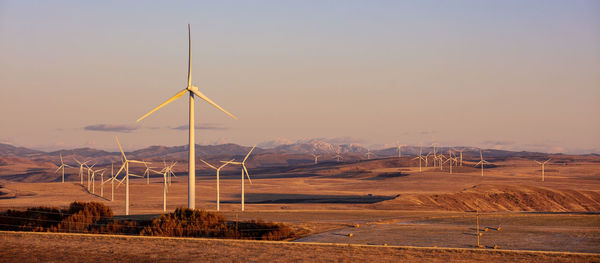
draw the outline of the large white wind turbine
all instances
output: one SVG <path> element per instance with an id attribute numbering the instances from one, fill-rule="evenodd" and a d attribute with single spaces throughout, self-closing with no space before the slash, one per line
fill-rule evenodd
<path id="1" fill-rule="evenodd" d="M 200 158 L 201 161 L 211 168 L 215 170 L 216 170 L 216 207 L 217 211 L 220 211 L 220 170 L 235 160 L 233 159 L 222 164 L 221 166 L 217 167 L 216 167 L 201 159 Z M 243 177 L 242 180 L 243 182 Z"/>
<path id="2" fill-rule="evenodd" d="M 545 164 L 551 160 L 552 159 L 549 159 L 543 162 L 535 161 L 537 163 L 541 165 L 541 169 L 542 181 L 544 181 L 545 171 Z"/>
<path id="3" fill-rule="evenodd" d="M 194 122 L 194 94 L 233 118 L 238 119 L 236 117 L 215 103 L 199 91 L 197 87 L 192 85 L 191 80 L 191 38 L 190 25 L 188 24 L 189 51 L 188 64 L 188 72 L 187 87 L 182 90 L 155 108 L 138 119 L 137 122 L 138 122 L 162 107 L 188 93 L 189 93 L 189 127 L 188 168 L 188 208 L 195 209 L 195 138 L 194 131 L 195 127 Z"/>
<path id="4" fill-rule="evenodd" d="M 67 167 L 73 167 L 68 165 L 63 162 L 62 154 L 60 152 L 60 160 L 61 164 L 60 165 L 57 169 L 55 173 L 59 171 L 60 170 L 62 170 L 62 183 L 64 183 L 64 169 Z"/>
<path id="5" fill-rule="evenodd" d="M 244 189 L 244 175 L 245 173 L 251 185 L 252 183 L 249 174 L 245 165 L 245 163 L 249 156 L 256 146 L 253 146 L 252 148 L 241 162 L 238 162 L 226 161 L 232 164 L 240 165 L 242 166 L 241 183 L 241 211 L 244 211 L 245 200 Z M 226 162 L 224 161 L 220 161 L 224 163 Z"/>

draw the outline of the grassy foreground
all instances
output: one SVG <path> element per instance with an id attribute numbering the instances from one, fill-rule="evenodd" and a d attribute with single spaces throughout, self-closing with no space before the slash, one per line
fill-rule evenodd
<path id="1" fill-rule="evenodd" d="M 29 262 L 33 261 L 50 262 L 98 262 L 102 261 L 145 262 L 171 261 L 209 262 L 359 262 L 368 260 L 372 262 L 397 262 L 401 261 L 420 262 L 478 262 L 482 261 L 501 262 L 600 262 L 600 254 L 547 252 L 461 249 L 396 247 L 332 244 L 300 243 L 269 241 L 234 240 L 224 239 L 182 238 L 101 235 L 39 232 L 18 232 L 0 231 L 0 262 Z"/>

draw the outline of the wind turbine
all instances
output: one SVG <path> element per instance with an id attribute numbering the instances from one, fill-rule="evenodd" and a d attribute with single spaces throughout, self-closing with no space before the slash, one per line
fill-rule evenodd
<path id="1" fill-rule="evenodd" d="M 438 154 L 440 155 L 437 155 L 438 161 L 439 167 L 440 165 L 440 170 L 444 170 L 443 169 L 444 158 L 448 158 L 446 157 L 442 154 Z"/>
<path id="2" fill-rule="evenodd" d="M 433 149 L 433 161 L 434 161 L 433 165 L 434 167 L 437 166 L 437 161 L 438 157 L 436 151 L 436 149 L 437 143 L 432 143 Z"/>
<path id="3" fill-rule="evenodd" d="M 321 156 L 316 154 L 316 150 L 314 150 L 312 155 L 314 158 L 314 164 L 318 164 L 318 158 Z"/>
<path id="4" fill-rule="evenodd" d="M 217 180 L 216 189 L 216 205 L 217 211 L 220 211 L 220 170 L 233 161 L 235 160 L 233 159 L 224 163 L 220 166 L 218 168 L 212 165 L 201 159 L 200 158 L 201 161 L 211 168 L 215 170 L 216 170 L 216 182 Z M 243 175 L 242 177 L 242 184 L 243 182 Z"/>
<path id="5" fill-rule="evenodd" d="M 343 157 L 340 152 L 340 149 L 337 149 L 336 154 L 334 157 L 337 159 L 337 162 L 341 162 L 343 159 Z"/>
<path id="6" fill-rule="evenodd" d="M 101 188 L 101 192 L 100 196 L 103 197 L 104 187 L 104 183 L 105 183 L 103 179 L 103 176 L 105 171 L 106 170 L 102 169 L 100 175 Z"/>
<path id="7" fill-rule="evenodd" d="M 252 183 L 249 174 L 245 165 L 245 161 L 247 160 L 249 156 L 256 146 L 253 146 L 252 148 L 245 157 L 242 162 L 234 162 L 228 161 L 229 163 L 234 164 L 240 165 L 242 166 L 241 183 L 241 211 L 244 211 L 245 200 L 244 189 L 244 173 L 245 173 L 251 185 Z M 226 161 L 220 161 L 224 163 Z"/>
<path id="8" fill-rule="evenodd" d="M 401 158 L 402 156 L 401 148 L 406 145 L 400 144 L 398 143 L 400 142 L 397 142 L 397 146 L 398 158 Z"/>
<path id="9" fill-rule="evenodd" d="M 419 155 L 417 157 L 413 158 L 413 160 L 418 159 L 419 161 L 419 172 L 422 172 L 422 164 L 421 166 L 422 160 L 425 160 L 426 161 L 422 155 L 422 147 L 420 147 Z"/>
<path id="10" fill-rule="evenodd" d="M 109 181 L 111 181 L 111 203 L 114 199 L 114 182 L 116 177 L 114 175 L 114 165 L 115 164 L 111 163 L 111 177 L 102 183 L 105 183 Z"/>
<path id="11" fill-rule="evenodd" d="M 190 25 L 188 24 L 189 55 L 188 60 L 188 72 L 187 87 L 170 98 L 138 119 L 137 122 L 138 122 L 162 107 L 188 93 L 189 93 L 189 127 L 188 168 L 188 208 L 195 209 L 195 142 L 194 127 L 195 129 L 194 120 L 194 94 L 233 118 L 238 119 L 236 117 L 215 103 L 199 91 L 198 87 L 191 85 L 191 34 Z"/>
<path id="12" fill-rule="evenodd" d="M 169 186 L 171 185 L 171 181 L 172 177 L 176 177 L 175 173 L 173 171 L 174 166 L 178 163 L 175 161 L 170 164 L 167 175 L 168 177 L 168 182 Z M 165 161 L 163 159 L 163 163 L 165 167 L 167 166 Z"/>
<path id="13" fill-rule="evenodd" d="M 456 150 L 456 149 L 454 150 L 460 153 L 460 159 L 459 157 L 460 163 L 460 167 L 464 166 L 463 165 L 463 153 L 465 150 L 466 149 Z"/>
<path id="14" fill-rule="evenodd" d="M 60 152 L 60 160 L 61 164 L 60 165 L 55 172 L 56 173 L 60 170 L 62 169 L 62 183 L 64 183 L 64 171 L 66 167 L 73 167 L 68 165 L 63 162 L 62 154 Z"/>
<path id="15" fill-rule="evenodd" d="M 146 168 L 146 170 L 144 172 L 143 176 L 147 178 L 147 184 L 149 184 L 149 179 L 150 175 L 151 167 L 148 166 L 148 164 L 152 164 L 148 162 L 144 162 L 144 164 Z"/>
<path id="16" fill-rule="evenodd" d="M 83 187 L 83 167 L 84 165 L 87 166 L 87 164 L 89 161 L 90 160 L 83 162 L 81 162 L 76 159 L 74 159 L 80 166 L 79 174 L 80 178 L 80 183 Z"/>
<path id="17" fill-rule="evenodd" d="M 452 174 L 453 160 L 456 164 L 456 158 L 454 157 L 452 157 L 452 151 L 450 150 L 447 152 L 449 153 L 449 157 L 447 158 L 446 162 L 443 163 L 449 162 L 449 173 Z"/>
<path id="18" fill-rule="evenodd" d="M 538 162 L 540 161 L 535 160 L 535 162 L 541 165 L 541 169 L 542 181 L 544 181 L 545 170 L 544 167 L 545 169 L 545 164 L 551 160 L 551 158 L 543 162 Z"/>
<path id="19" fill-rule="evenodd" d="M 92 193 L 95 194 L 95 176 L 98 171 L 98 173 L 102 172 L 103 174 L 104 169 L 94 170 L 92 168 L 91 182 L 92 180 Z"/>
<path id="20" fill-rule="evenodd" d="M 89 173 L 93 171 L 93 167 L 97 164 L 95 163 L 91 166 L 87 166 L 86 164 L 87 170 L 87 180 L 88 188 L 87 186 L 88 192 L 89 192 L 91 188 L 91 173 Z"/>
<path id="21" fill-rule="evenodd" d="M 126 215 L 129 215 L 129 176 L 141 177 L 144 178 L 141 176 L 135 175 L 129 173 L 129 163 L 145 163 L 145 162 L 134 160 L 128 160 L 121 146 L 117 136 L 115 136 L 116 140 L 117 143 L 122 154 L 123 160 L 123 164 L 114 177 L 116 179 L 120 173 L 123 169 L 125 170 L 125 174 L 122 179 L 117 186 L 117 188 L 124 182 L 122 181 L 126 181 L 125 200 L 125 209 Z"/>
<path id="22" fill-rule="evenodd" d="M 368 160 L 370 160 L 370 157 L 372 153 L 371 154 L 370 149 L 367 149 L 367 151 L 366 155 Z"/>
<path id="23" fill-rule="evenodd" d="M 490 163 L 483 159 L 482 154 L 482 152 L 480 148 L 480 160 L 476 165 L 475 163 L 474 167 L 477 167 L 477 165 L 481 165 L 481 176 L 483 176 L 484 172 L 484 165 L 486 164 L 490 164 Z"/>
<path id="24" fill-rule="evenodd" d="M 155 172 L 164 174 L 163 175 L 163 212 L 166 212 L 166 195 L 168 191 L 168 187 L 167 189 L 168 184 L 167 177 L 171 178 L 170 177 L 170 173 L 172 173 L 172 168 L 175 166 L 176 162 L 170 164 L 167 167 L 166 162 L 163 161 L 164 167 L 161 171 L 157 171 L 159 172 L 152 170 Z"/>
<path id="25" fill-rule="evenodd" d="M 429 157 L 431 154 L 431 152 L 428 153 L 428 154 L 424 156 L 425 163 L 425 167 L 428 167 L 428 161 Z"/>

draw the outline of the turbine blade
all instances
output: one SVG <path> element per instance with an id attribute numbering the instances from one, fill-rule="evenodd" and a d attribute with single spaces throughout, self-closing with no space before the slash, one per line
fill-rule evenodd
<path id="1" fill-rule="evenodd" d="M 145 118 L 157 110 L 161 108 L 171 102 L 179 98 L 185 94 L 188 90 L 187 88 L 182 90 L 172 97 L 167 100 L 138 119 L 135 121 L 138 122 Z"/>
<path id="2" fill-rule="evenodd" d="M 246 163 L 245 162 L 248 158 L 252 151 L 255 149 L 256 145 L 255 144 L 245 157 L 242 162 L 242 163 Z"/>
<path id="3" fill-rule="evenodd" d="M 121 167 L 118 171 L 114 176 L 116 178 L 125 167 L 125 163 L 123 163 Z"/>
<path id="4" fill-rule="evenodd" d="M 188 24 L 188 45 L 189 49 L 188 56 L 188 89 L 191 85 L 191 55 L 192 51 L 191 44 L 191 31 L 190 24 Z"/>
<path id="5" fill-rule="evenodd" d="M 58 167 L 55 172 L 56 174 L 63 166 L 62 165 Z"/>
<path id="6" fill-rule="evenodd" d="M 61 164 L 65 163 L 63 162 L 62 153 L 60 153 L 60 156 Z"/>
<path id="7" fill-rule="evenodd" d="M 116 140 L 117 143 L 121 152 L 123 157 L 124 157 L 125 161 L 127 161 L 127 159 L 121 146 L 117 136 L 115 136 Z"/>
<path id="8" fill-rule="evenodd" d="M 225 113 L 234 119 L 236 119 L 237 121 L 238 118 L 221 107 L 214 102 L 203 94 L 197 90 L 197 87 L 194 87 L 194 89 L 190 89 L 191 93 L 192 92 L 199 97 L 207 102 Z"/>
<path id="9" fill-rule="evenodd" d="M 220 169 L 226 166 L 231 163 L 234 159 L 233 159 L 229 161 L 224 163 L 224 164 L 219 167 L 219 169 Z"/>
<path id="10" fill-rule="evenodd" d="M 251 185 L 252 183 L 252 181 L 251 180 L 248 172 L 245 165 L 242 164 L 242 166 L 248 179 L 250 183 Z"/>
<path id="11" fill-rule="evenodd" d="M 119 182 L 119 184 L 115 187 L 118 188 L 120 186 L 127 177 L 128 176 L 124 176 Z"/>
<path id="12" fill-rule="evenodd" d="M 213 169 L 217 170 L 215 169 L 218 169 L 214 166 L 201 159 L 200 159 L 202 162 Z"/>

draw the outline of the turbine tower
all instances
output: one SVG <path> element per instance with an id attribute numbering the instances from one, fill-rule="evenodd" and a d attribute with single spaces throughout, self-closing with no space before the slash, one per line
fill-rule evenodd
<path id="1" fill-rule="evenodd" d="M 342 161 L 343 159 L 343 155 L 342 157 L 341 153 L 339 148 L 336 152 L 336 155 L 334 156 L 337 160 L 338 163 Z"/>
<path id="2" fill-rule="evenodd" d="M 474 167 L 477 167 L 477 165 L 481 165 L 481 176 L 483 176 L 484 172 L 484 165 L 486 164 L 490 164 L 490 163 L 483 159 L 482 154 L 482 152 L 480 148 L 480 160 L 476 165 L 475 163 Z"/>
<path id="3" fill-rule="evenodd" d="M 216 207 L 217 211 L 220 211 L 220 170 L 229 164 L 231 164 L 234 159 L 233 159 L 222 164 L 221 166 L 217 167 L 216 167 L 201 159 L 200 159 L 202 162 L 211 168 L 215 170 L 216 170 Z"/>
<path id="4" fill-rule="evenodd" d="M 64 183 L 64 169 L 67 167 L 73 167 L 68 165 L 63 162 L 62 154 L 60 154 L 60 163 L 61 163 L 60 165 L 55 172 L 55 173 L 62 169 L 62 183 Z"/>
<path id="5" fill-rule="evenodd" d="M 256 146 L 256 145 L 252 147 L 252 148 L 241 162 L 236 162 L 228 161 L 228 163 L 240 165 L 242 166 L 241 183 L 241 211 L 244 211 L 245 200 L 244 189 L 244 174 L 246 175 L 251 185 L 252 183 L 249 174 L 245 165 L 245 163 L 249 156 Z M 220 161 L 224 163 L 226 162 L 224 161 Z"/>
<path id="6" fill-rule="evenodd" d="M 367 149 L 367 151 L 366 155 L 368 160 L 370 160 L 370 158 L 372 153 L 371 153 L 370 149 Z"/>
<path id="7" fill-rule="evenodd" d="M 157 110 L 188 93 L 189 93 L 189 127 L 188 167 L 188 209 L 195 209 L 195 140 L 194 127 L 195 129 L 194 120 L 194 95 L 195 95 L 222 111 L 231 117 L 237 119 L 236 117 L 218 105 L 198 90 L 198 87 L 192 85 L 191 80 L 191 34 L 190 25 L 188 24 L 189 55 L 188 60 L 188 72 L 187 87 L 180 91 L 172 97 L 167 100 L 138 119 L 137 123 Z"/>
<path id="8" fill-rule="evenodd" d="M 537 163 L 541 165 L 541 169 L 542 181 L 544 181 L 545 171 L 545 164 L 551 160 L 552 159 L 549 159 L 543 162 L 535 161 Z"/>

